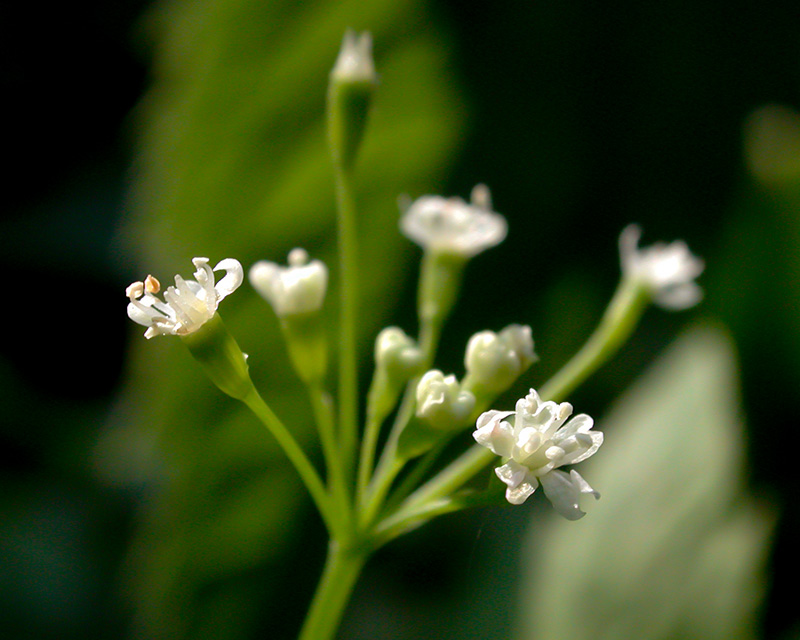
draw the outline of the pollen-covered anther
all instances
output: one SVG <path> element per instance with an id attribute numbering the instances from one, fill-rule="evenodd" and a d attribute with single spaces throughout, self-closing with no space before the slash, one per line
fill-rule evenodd
<path id="1" fill-rule="evenodd" d="M 158 293 L 161 288 L 160 281 L 150 274 L 149 273 L 144 282 L 144 288 L 147 293 L 154 294 Z"/>
<path id="2" fill-rule="evenodd" d="M 125 292 L 127 297 L 132 300 L 135 300 L 139 298 L 143 295 L 145 290 L 145 286 L 143 282 L 139 281 L 135 281 L 127 287 Z"/>

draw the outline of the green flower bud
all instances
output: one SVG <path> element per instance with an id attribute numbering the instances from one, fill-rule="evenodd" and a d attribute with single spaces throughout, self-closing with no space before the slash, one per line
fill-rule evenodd
<path id="1" fill-rule="evenodd" d="M 373 420 L 382 421 L 393 408 L 406 382 L 419 373 L 422 363 L 423 355 L 416 342 L 397 327 L 388 327 L 381 331 L 376 340 L 375 349 L 376 368 L 368 397 L 368 412 Z"/>
<path id="2" fill-rule="evenodd" d="M 481 398 L 490 399 L 508 389 L 525 370 L 537 359 L 534 353 L 530 327 L 514 324 L 507 327 L 498 334 L 491 331 L 483 331 L 472 336 L 467 346 L 465 357 L 465 363 L 467 374 L 463 386 Z"/>
<path id="3" fill-rule="evenodd" d="M 424 375 L 418 384 L 416 392 L 417 404 L 416 416 L 435 429 L 443 431 L 450 431 L 466 425 L 475 406 L 475 397 L 470 391 L 462 389 L 454 375 L 444 376 L 440 370 L 431 370 Z"/>

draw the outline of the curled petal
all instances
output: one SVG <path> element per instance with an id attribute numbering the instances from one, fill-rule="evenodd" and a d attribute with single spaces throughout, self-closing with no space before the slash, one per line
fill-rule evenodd
<path id="1" fill-rule="evenodd" d="M 524 482 L 514 488 L 507 488 L 506 493 L 506 498 L 509 503 L 515 505 L 523 504 L 529 496 L 533 494 L 538 484 L 533 484 L 529 482 Z"/>
<path id="2" fill-rule="evenodd" d="M 494 453 L 502 457 L 510 457 L 515 443 L 513 427 L 503 419 L 514 413 L 509 411 L 502 412 L 492 410 L 484 413 L 478 418 L 475 431 L 473 436 L 477 443 L 489 449 Z"/>
<path id="3" fill-rule="evenodd" d="M 528 474 L 528 468 L 512 460 L 510 461 L 494 470 L 499 479 L 510 488 L 515 488 L 523 482 Z"/>
<path id="4" fill-rule="evenodd" d="M 697 304 L 703 297 L 702 289 L 695 282 L 687 282 L 680 285 L 663 289 L 655 294 L 655 302 L 665 309 L 678 311 L 687 309 Z"/>
<path id="5" fill-rule="evenodd" d="M 564 471 L 554 470 L 538 478 L 542 485 L 543 490 L 557 512 L 568 520 L 578 520 L 586 514 L 581 510 L 579 502 L 581 495 L 587 494 L 599 499 L 600 495 L 583 479 L 577 471 L 572 470 L 568 476 Z"/>
<path id="6" fill-rule="evenodd" d="M 229 295 L 234 291 L 242 284 L 244 276 L 243 268 L 241 264 L 238 260 L 231 258 L 221 260 L 214 268 L 214 271 L 225 271 L 225 275 L 215 286 L 217 301 L 220 301 Z"/>
<path id="7" fill-rule="evenodd" d="M 591 431 L 589 433 L 576 435 L 577 448 L 570 451 L 565 457 L 561 465 L 569 465 L 576 464 L 585 460 L 594 455 L 602 444 L 604 439 L 603 432 Z"/>

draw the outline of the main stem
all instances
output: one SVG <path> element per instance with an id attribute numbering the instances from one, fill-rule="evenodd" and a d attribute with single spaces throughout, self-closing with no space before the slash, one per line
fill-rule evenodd
<path id="1" fill-rule="evenodd" d="M 330 544 L 324 570 L 313 599 L 311 606 L 300 634 L 299 640 L 332 640 L 335 636 L 345 609 L 351 597 L 355 585 L 369 553 L 363 549 L 350 549 L 339 544 L 334 539 Z"/>
<path id="2" fill-rule="evenodd" d="M 352 170 L 343 166 L 341 162 L 334 162 L 336 188 L 338 240 L 341 287 L 339 335 L 339 422 L 341 443 L 340 450 L 346 477 L 350 477 L 353 468 L 357 436 L 358 379 L 357 362 L 357 342 L 356 337 L 359 281 L 358 281 L 356 213 L 352 181 Z"/>

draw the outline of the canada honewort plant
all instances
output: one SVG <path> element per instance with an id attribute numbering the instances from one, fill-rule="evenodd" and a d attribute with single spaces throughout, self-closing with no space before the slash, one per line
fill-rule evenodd
<path id="1" fill-rule="evenodd" d="M 152 275 L 128 287 L 128 315 L 147 328 L 145 336 L 177 335 L 224 393 L 246 404 L 274 436 L 299 473 L 331 535 L 327 562 L 300 637 L 308 640 L 333 638 L 363 564 L 378 547 L 438 516 L 458 510 L 503 501 L 521 505 L 541 486 L 557 511 L 571 520 L 583 516 L 581 498 L 600 495 L 574 470 L 562 471 L 596 453 L 604 439 L 587 414 L 574 415 L 565 397 L 616 351 L 630 334 L 650 301 L 671 308 L 685 308 L 699 300 L 700 292 L 694 280 L 704 267 L 682 243 L 639 249 L 637 228 L 626 229 L 620 240 L 623 273 L 620 285 L 599 325 L 581 350 L 550 380 L 518 401 L 513 412 L 492 409 L 496 399 L 519 379 L 537 359 L 531 329 L 525 325 L 511 325 L 497 332 L 483 329 L 466 344 L 463 378 L 435 369 L 436 354 L 444 325 L 453 310 L 467 262 L 504 241 L 509 229 L 504 217 L 493 211 L 489 188 L 478 184 L 468 201 L 426 195 L 405 206 L 399 223 L 402 232 L 422 248 L 418 302 L 418 335 L 414 338 L 396 326 L 382 330 L 375 342 L 375 369 L 369 389 L 362 429 L 359 418 L 356 325 L 364 307 L 359 295 L 357 207 L 353 189 L 355 158 L 366 128 L 369 101 L 377 86 L 369 35 L 347 34 L 330 78 L 328 94 L 328 130 L 336 192 L 340 286 L 337 346 L 338 386 L 328 389 L 328 334 L 319 314 L 327 293 L 328 267 L 299 248 L 289 254 L 287 267 L 261 260 L 249 269 L 250 284 L 269 302 L 280 322 L 293 367 L 308 392 L 324 458 L 324 471 L 316 468 L 287 425 L 267 406 L 250 378 L 246 358 L 218 315 L 219 302 L 242 284 L 244 272 L 240 262 L 228 257 L 211 269 L 206 258 L 195 258 L 195 281 L 178 277 L 159 299 L 160 283 Z M 442 452 L 457 435 L 471 429 L 477 443 L 445 464 Z M 225 276 L 215 284 L 215 271 L 225 271 Z"/>

